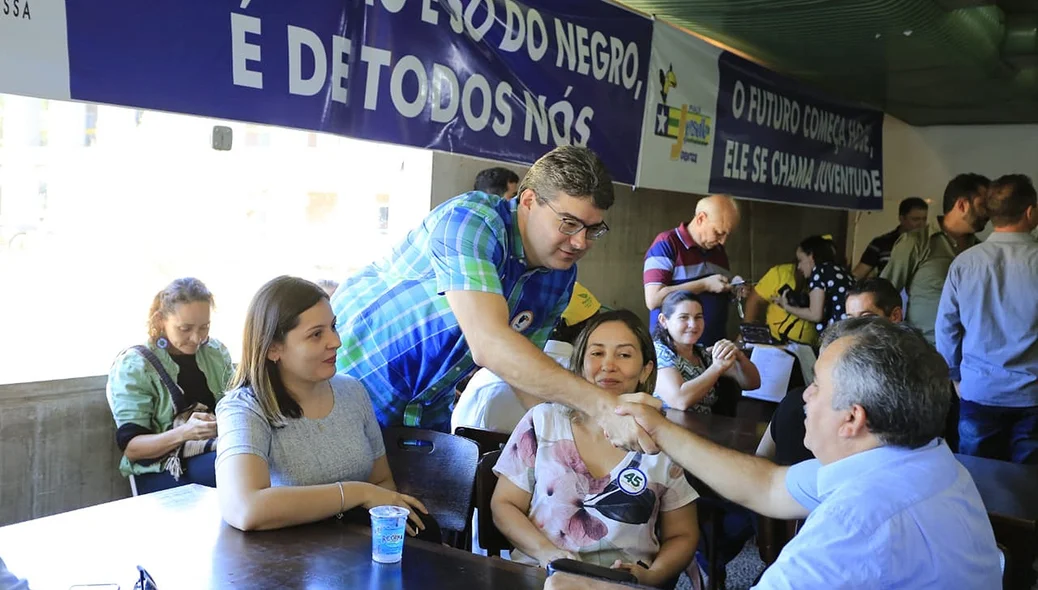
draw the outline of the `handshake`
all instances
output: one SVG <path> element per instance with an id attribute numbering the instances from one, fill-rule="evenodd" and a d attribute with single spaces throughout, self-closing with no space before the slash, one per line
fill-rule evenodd
<path id="1" fill-rule="evenodd" d="M 663 401 L 645 393 L 631 393 L 622 395 L 609 407 L 603 407 L 597 418 L 597 422 L 610 442 L 615 446 L 626 450 L 656 455 L 660 450 L 654 439 L 655 434 L 659 429 L 661 424 L 669 423 L 662 409 Z"/>

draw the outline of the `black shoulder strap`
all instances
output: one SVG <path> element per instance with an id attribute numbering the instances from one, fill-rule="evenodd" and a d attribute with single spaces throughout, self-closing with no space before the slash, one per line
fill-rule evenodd
<path id="1" fill-rule="evenodd" d="M 803 321 L 807 320 L 801 320 L 798 318 L 787 312 L 787 317 L 783 321 L 783 323 L 788 320 L 793 319 L 780 334 L 780 342 L 786 342 L 790 340 L 789 335 L 793 328 L 797 326 L 798 320 Z M 803 332 L 803 328 L 801 328 L 801 336 Z"/>
<path id="2" fill-rule="evenodd" d="M 173 400 L 174 410 L 174 415 L 181 414 L 187 407 L 187 401 L 182 389 L 173 379 L 157 357 L 147 346 L 141 345 L 137 345 L 130 348 L 136 351 L 148 361 L 158 373 L 163 383 L 169 392 Z"/>

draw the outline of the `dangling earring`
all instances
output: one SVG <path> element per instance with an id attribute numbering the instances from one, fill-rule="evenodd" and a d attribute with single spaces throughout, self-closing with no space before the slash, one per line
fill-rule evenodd
<path id="1" fill-rule="evenodd" d="M 156 341 L 156 345 L 161 349 L 165 349 L 169 346 L 169 342 L 164 336 L 160 336 Z"/>

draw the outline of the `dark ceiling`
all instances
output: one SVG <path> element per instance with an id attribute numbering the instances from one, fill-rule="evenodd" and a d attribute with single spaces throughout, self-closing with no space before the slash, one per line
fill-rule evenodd
<path id="1" fill-rule="evenodd" d="M 874 106 L 913 125 L 1007 123 L 1038 123 L 1038 0 L 621 0 L 624 4 L 709 37 L 757 59 L 773 69 L 816 86 L 833 95 Z"/>

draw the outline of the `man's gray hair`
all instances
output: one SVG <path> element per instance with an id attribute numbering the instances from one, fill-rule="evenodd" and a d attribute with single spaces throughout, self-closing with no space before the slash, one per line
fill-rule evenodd
<path id="1" fill-rule="evenodd" d="M 834 363 L 832 373 L 833 409 L 842 410 L 857 404 L 864 408 L 869 429 L 883 444 L 917 449 L 942 434 L 953 395 L 947 365 L 943 358 L 918 330 L 903 324 L 894 324 L 879 316 L 847 319 L 832 325 L 824 331 L 822 338 L 823 349 L 839 338 L 847 337 L 852 339 L 843 353 Z"/>
<path id="2" fill-rule="evenodd" d="M 520 197 L 526 189 L 531 189 L 543 200 L 554 201 L 559 192 L 578 198 L 590 198 L 597 209 L 606 210 L 614 203 L 614 193 L 610 174 L 596 154 L 588 148 L 575 146 L 562 146 L 552 150 L 537 160 L 528 171 L 519 185 L 517 193 Z"/>

